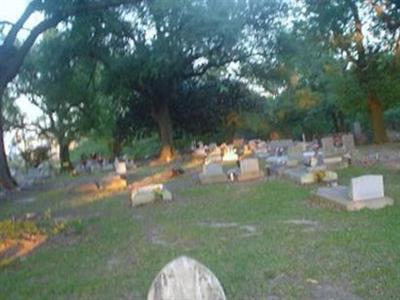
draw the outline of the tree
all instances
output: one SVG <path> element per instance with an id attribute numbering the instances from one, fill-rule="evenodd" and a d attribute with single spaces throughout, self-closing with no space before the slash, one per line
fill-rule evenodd
<path id="1" fill-rule="evenodd" d="M 251 55 L 244 37 L 249 33 L 251 23 L 256 16 L 253 2 L 249 3 L 238 1 L 199 1 L 195 0 L 187 1 L 169 1 L 154 1 L 140 7 L 135 13 L 137 23 L 132 29 L 122 32 L 121 40 L 126 41 L 120 46 L 121 51 L 116 51 L 109 64 L 117 81 L 136 94 L 146 103 L 153 119 L 157 125 L 162 146 L 159 157 L 160 161 L 169 161 L 174 156 L 173 141 L 173 124 L 170 111 L 172 102 L 179 101 L 180 94 L 179 90 L 186 81 L 195 78 L 200 78 L 212 70 L 224 69 L 232 62 L 238 62 Z M 271 8 L 273 1 L 259 1 L 259 7 L 263 7 L 262 11 L 272 20 L 276 11 Z"/>
<path id="2" fill-rule="evenodd" d="M 379 92 L 380 86 L 384 83 L 375 75 L 382 69 L 381 58 L 384 53 L 396 52 L 399 46 L 398 23 L 394 21 L 399 11 L 398 1 L 327 1 L 305 0 L 308 11 L 308 24 L 310 31 L 316 33 L 317 37 L 322 38 L 321 42 L 326 46 L 336 50 L 337 54 L 347 60 L 349 69 L 353 71 L 361 88 L 365 91 L 366 97 L 365 104 L 368 108 L 373 129 L 374 141 L 382 144 L 388 140 L 385 128 L 383 113 L 386 103 L 382 100 L 382 96 Z"/>
<path id="3" fill-rule="evenodd" d="M 56 30 L 48 32 L 38 46 L 33 50 L 24 64 L 20 79 L 23 91 L 30 96 L 31 102 L 42 110 L 45 118 L 36 124 L 40 129 L 40 134 L 44 135 L 51 139 L 56 139 L 60 149 L 59 155 L 61 171 L 70 171 L 72 167 L 69 155 L 69 147 L 72 141 L 77 139 L 83 134 L 96 127 L 99 121 L 100 102 L 96 100 L 98 95 L 96 91 L 99 79 L 99 67 L 96 60 L 79 56 L 80 52 L 74 45 L 71 40 L 66 38 L 67 32 L 60 33 Z M 47 59 L 53 54 L 53 60 Z"/>
<path id="4" fill-rule="evenodd" d="M 117 7 L 123 4 L 132 3 L 138 3 L 140 0 L 129 0 L 87 1 L 83 2 L 79 0 L 31 0 L 18 20 L 15 24 L 8 24 L 8 22 L 0 21 L 0 24 L 5 24 L 10 25 L 10 28 L 3 38 L 0 45 L 0 185 L 6 189 L 11 189 L 15 187 L 16 183 L 12 178 L 9 169 L 4 145 L 3 116 L 3 97 L 8 84 L 17 76 L 26 56 L 38 37 L 47 30 L 56 26 L 62 21 L 68 20 L 71 16 L 89 13 L 95 11 Z M 17 38 L 30 16 L 36 12 L 42 12 L 44 15 L 44 19 L 32 29 L 25 40 L 18 44 Z"/>

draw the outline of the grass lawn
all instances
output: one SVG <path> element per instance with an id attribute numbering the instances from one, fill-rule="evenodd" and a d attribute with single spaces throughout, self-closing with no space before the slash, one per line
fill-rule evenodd
<path id="1" fill-rule="evenodd" d="M 398 299 L 400 292 L 400 172 L 376 167 L 360 168 L 353 167 L 339 173 L 342 183 L 347 184 L 352 176 L 368 173 L 380 173 L 385 175 L 385 188 L 387 195 L 395 199 L 395 206 L 375 211 L 367 210 L 351 213 L 324 208 L 308 202 L 311 188 L 300 187 L 285 181 L 277 181 L 201 186 L 193 183 L 190 175 L 168 183 L 176 198 L 175 202 L 154 204 L 137 208 L 129 208 L 126 193 L 103 198 L 79 197 L 62 187 L 34 195 L 35 201 L 27 203 L 22 201 L 0 203 L 0 220 L 16 214 L 51 211 L 53 218 L 62 218 L 71 224 L 65 231 L 52 237 L 32 254 L 0 269 L 0 299 L 145 299 L 152 280 L 165 264 L 180 255 L 186 255 L 196 259 L 211 269 L 221 281 L 228 299 L 372 299 Z"/>

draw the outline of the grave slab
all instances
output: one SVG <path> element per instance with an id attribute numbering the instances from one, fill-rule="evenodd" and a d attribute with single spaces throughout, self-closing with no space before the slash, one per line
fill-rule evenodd
<path id="1" fill-rule="evenodd" d="M 383 196 L 384 197 L 374 199 L 362 200 L 355 201 L 349 198 L 349 188 L 345 186 L 335 186 L 337 187 L 323 188 L 319 188 L 314 194 L 320 201 L 325 202 L 341 209 L 349 211 L 356 211 L 360 210 L 364 208 L 375 209 L 379 209 L 384 207 L 393 205 L 394 201 L 391 198 Z"/>
<path id="2" fill-rule="evenodd" d="M 152 185 L 149 185 L 132 191 L 131 196 L 131 203 L 132 207 L 143 205 L 154 202 L 158 200 L 166 201 L 170 201 L 174 198 L 173 197 L 170 191 L 169 191 L 161 184 L 156 184 Z"/>
<path id="3" fill-rule="evenodd" d="M 209 163 L 211 164 L 204 165 L 203 168 L 203 172 L 199 174 L 199 179 L 202 184 L 218 183 L 227 181 L 227 175 L 224 173 L 221 165 L 214 163 Z"/>
<path id="4" fill-rule="evenodd" d="M 298 167 L 300 168 L 293 168 L 284 170 L 283 173 L 286 177 L 295 182 L 302 185 L 312 184 L 316 182 L 316 179 L 313 173 L 308 171 L 307 169 L 303 167 Z"/>

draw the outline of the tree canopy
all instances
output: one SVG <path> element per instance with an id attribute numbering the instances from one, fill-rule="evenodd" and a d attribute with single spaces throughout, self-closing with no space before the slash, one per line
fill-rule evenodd
<path id="1" fill-rule="evenodd" d="M 16 24 L 2 23 L 0 52 L 0 84 L 2 115 L 11 122 L 0 122 L 1 128 L 5 130 L 19 118 L 13 104 L 18 92 L 28 95 L 46 116 L 39 124 L 45 132 L 55 138 L 63 149 L 60 153 L 62 165 L 69 165 L 68 146 L 74 140 L 90 134 L 109 140 L 115 156 L 139 133 L 147 135 L 157 132 L 161 141 L 160 160 L 169 162 L 176 153 L 175 141 L 185 135 L 212 136 L 217 140 L 229 139 L 237 135 L 252 137 L 258 135 L 267 138 L 271 132 L 278 132 L 283 136 L 299 137 L 304 133 L 310 138 L 328 133 L 350 131 L 354 121 L 361 122 L 373 141 L 380 143 L 387 141 L 386 122 L 392 127 L 398 113 L 400 86 L 399 78 L 400 58 L 400 7 L 398 1 L 321 1 L 311 0 L 295 1 L 261 0 L 254 1 L 178 0 L 51 1 L 31 0 Z M 42 12 L 43 19 L 22 40 L 18 34 L 33 12 Z M 0 150 L 0 176 L 4 188 L 14 185 L 9 174 L 5 152 Z"/>

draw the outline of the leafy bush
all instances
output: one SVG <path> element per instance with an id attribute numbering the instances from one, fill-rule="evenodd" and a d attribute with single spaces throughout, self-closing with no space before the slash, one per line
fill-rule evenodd
<path id="1" fill-rule="evenodd" d="M 11 239 L 19 239 L 23 238 L 27 236 L 40 234 L 41 232 L 34 222 L 30 221 L 20 221 L 6 220 L 2 220 L 4 221 L 0 221 L 0 241 L 3 241 Z"/>
<path id="2" fill-rule="evenodd" d="M 157 155 L 160 149 L 160 143 L 159 139 L 157 135 L 152 135 L 152 136 L 144 138 L 138 139 L 133 140 L 131 144 L 124 147 L 122 151 L 122 154 L 126 155 L 135 159 L 140 159 L 153 157 Z"/>
<path id="3" fill-rule="evenodd" d="M 390 109 L 385 112 L 385 120 L 388 128 L 390 128 L 396 130 L 400 130 L 400 107 L 395 107 L 391 109 Z"/>

